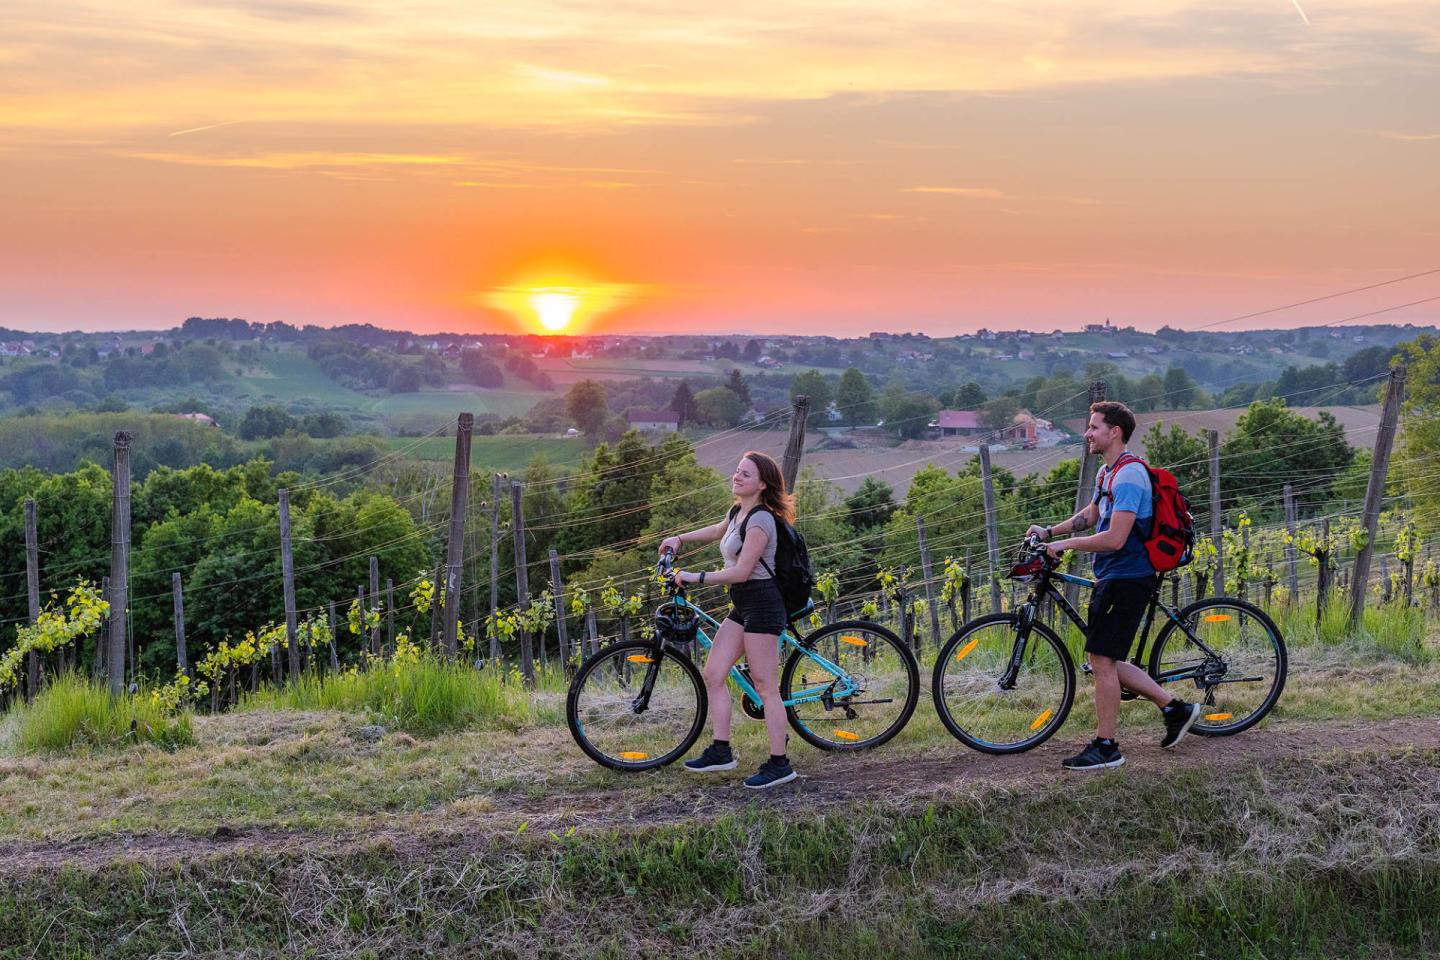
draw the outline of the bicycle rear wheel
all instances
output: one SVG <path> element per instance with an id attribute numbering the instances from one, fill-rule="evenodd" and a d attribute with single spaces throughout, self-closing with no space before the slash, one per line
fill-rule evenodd
<path id="1" fill-rule="evenodd" d="M 1074 701 L 1075 673 L 1071 657 L 1057 635 L 1046 624 L 1032 623 L 1019 664 L 1012 670 L 1012 662 L 1020 636 L 1020 618 L 1014 613 L 986 615 L 964 624 L 939 652 L 932 675 L 932 694 L 939 717 L 952 735 L 974 750 L 995 754 L 1011 754 L 1031 749 L 1048 739 L 1065 721 Z"/>
<path id="2" fill-rule="evenodd" d="M 784 666 L 779 684 L 782 699 L 814 697 L 786 708 L 788 721 L 800 737 L 819 749 L 853 751 L 879 746 L 893 737 L 909 722 L 919 696 L 919 671 L 913 654 L 893 632 L 868 621 L 841 621 L 822 628 L 804 638 L 803 646 L 814 651 L 820 660 L 800 648 L 793 651 Z"/>
<path id="3" fill-rule="evenodd" d="M 625 771 L 650 770 L 669 764 L 691 749 L 701 732 L 707 715 L 708 703 L 701 675 L 689 658 L 666 648 L 659 655 L 652 641 L 636 640 L 607 646 L 583 663 L 571 684 L 567 698 L 567 720 L 572 736 L 586 755 L 607 768 Z"/>
<path id="4" fill-rule="evenodd" d="M 1284 688 L 1288 667 L 1288 654 L 1278 628 L 1267 614 L 1252 604 L 1235 598 L 1219 597 L 1194 602 L 1178 612 L 1184 628 L 1171 619 L 1158 636 L 1149 663 L 1149 673 L 1162 685 L 1175 687 L 1175 696 L 1185 699 L 1192 688 L 1200 692 L 1201 715 L 1191 730 L 1197 734 L 1215 736 L 1236 734 L 1258 723 L 1274 706 Z"/>

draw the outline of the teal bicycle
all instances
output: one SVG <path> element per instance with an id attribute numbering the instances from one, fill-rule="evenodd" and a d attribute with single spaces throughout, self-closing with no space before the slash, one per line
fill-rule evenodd
<path id="1" fill-rule="evenodd" d="M 709 651 L 718 622 L 688 601 L 683 586 L 670 585 L 667 600 L 656 609 L 653 636 L 610 644 L 587 659 L 576 673 L 567 695 L 567 723 L 576 742 L 589 758 L 612 770 L 639 771 L 661 768 L 688 753 L 703 732 L 709 703 L 701 673 L 689 654 L 694 645 Z M 794 623 L 809 614 L 809 608 L 793 614 L 779 638 L 783 665 L 778 683 L 790 726 L 804 741 L 823 750 L 854 751 L 880 746 L 903 729 L 917 705 L 920 684 L 917 660 L 896 634 L 881 626 L 864 620 L 838 621 L 799 637 Z M 744 665 L 736 664 L 729 677 L 742 693 L 741 710 L 752 719 L 764 719 L 764 708 Z M 657 567 L 663 576 L 670 573 L 674 557 L 667 551 Z"/>

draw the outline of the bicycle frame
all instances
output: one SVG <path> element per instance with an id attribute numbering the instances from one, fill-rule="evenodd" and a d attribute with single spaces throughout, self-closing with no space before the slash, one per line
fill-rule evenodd
<path id="1" fill-rule="evenodd" d="M 1002 685 L 1012 685 L 1021 663 L 1029 636 L 1029 628 L 1038 611 L 1040 601 L 1050 598 L 1073 624 L 1083 632 L 1088 628 L 1085 620 L 1056 587 L 1054 581 L 1093 589 L 1096 581 L 1054 569 L 1047 562 L 1038 575 L 1035 587 L 1020 610 L 1021 624 L 1020 637 Z M 1130 662 L 1142 670 L 1146 669 L 1144 661 L 1157 608 L 1210 660 L 1221 660 L 1220 655 L 1203 642 L 1179 615 L 1178 609 L 1164 602 L 1160 597 L 1165 577 L 1161 573 L 1147 605 L 1145 616 L 1138 633 L 1138 640 Z M 1185 667 L 1166 671 L 1153 678 L 1160 684 L 1202 677 L 1202 667 Z M 1236 682 L 1241 678 L 1217 682 Z"/>
<path id="2" fill-rule="evenodd" d="M 857 692 L 846 671 L 805 644 L 803 638 L 794 637 L 788 624 L 779 636 L 779 657 L 776 668 L 783 665 L 787 648 L 794 648 L 822 668 L 843 679 L 822 690 L 809 692 L 781 702 L 787 708 L 803 703 L 849 696 Z M 679 607 L 692 609 L 699 618 L 703 627 L 696 632 L 696 640 L 707 652 L 712 648 L 713 642 L 703 628 L 706 624 L 717 630 L 721 624 L 697 606 L 689 602 L 683 591 L 677 591 L 671 600 Z M 729 677 L 755 706 L 762 706 L 761 698 L 738 663 L 729 670 Z"/>

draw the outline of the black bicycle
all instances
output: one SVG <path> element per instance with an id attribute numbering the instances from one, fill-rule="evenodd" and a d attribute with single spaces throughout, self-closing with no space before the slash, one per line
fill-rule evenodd
<path id="1" fill-rule="evenodd" d="M 1056 587 L 1057 582 L 1092 587 L 1094 581 L 1060 571 L 1040 540 L 1028 537 L 1008 578 L 1034 585 L 1025 603 L 1012 612 L 983 616 L 964 623 L 940 651 L 932 676 L 932 694 L 940 720 L 955 737 L 973 749 L 994 754 L 1020 753 L 1044 742 L 1063 725 L 1073 704 L 1077 682 L 1073 658 L 1059 635 L 1038 616 L 1043 602 L 1049 600 L 1084 633 L 1086 622 Z M 1163 686 L 1192 686 L 1199 696 L 1176 690 L 1177 697 L 1199 700 L 1203 712 L 1191 732 L 1211 736 L 1234 735 L 1257 724 L 1274 706 L 1284 688 L 1288 664 L 1286 648 L 1278 628 L 1263 610 L 1239 598 L 1213 596 L 1176 609 L 1161 600 L 1162 575 L 1149 602 L 1131 661 Z M 1146 646 L 1158 610 L 1165 621 L 1145 662 Z"/>

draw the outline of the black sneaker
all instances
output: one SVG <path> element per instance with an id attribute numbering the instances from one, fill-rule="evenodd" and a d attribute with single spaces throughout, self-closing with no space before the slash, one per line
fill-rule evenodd
<path id="1" fill-rule="evenodd" d="M 699 757 L 685 761 L 684 768 L 691 772 L 714 772 L 734 769 L 737 763 L 732 750 L 730 746 L 717 744 L 712 742 L 702 753 Z"/>
<path id="2" fill-rule="evenodd" d="M 1162 712 L 1166 733 L 1161 742 L 1161 748 L 1170 749 L 1179 744 L 1201 715 L 1201 707 L 1197 704 L 1183 702 L 1178 705 L 1167 706 Z"/>
<path id="3" fill-rule="evenodd" d="M 761 790 L 787 783 L 795 779 L 797 774 L 788 760 L 777 760 L 768 759 L 762 764 L 757 773 L 744 781 L 744 786 L 751 789 Z"/>
<path id="4" fill-rule="evenodd" d="M 1063 761 L 1062 766 L 1068 770 L 1086 771 L 1114 768 L 1124 765 L 1125 759 L 1113 741 L 1106 745 L 1097 737 L 1080 753 Z"/>

